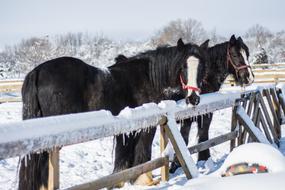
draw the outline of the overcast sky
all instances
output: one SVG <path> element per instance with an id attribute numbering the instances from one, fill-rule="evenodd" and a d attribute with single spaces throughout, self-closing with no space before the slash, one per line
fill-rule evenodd
<path id="1" fill-rule="evenodd" d="M 11 45 L 18 42 L 23 38 L 34 36 L 43 36 L 71 32 L 78 32 L 101 33 L 108 37 L 121 41 L 130 40 L 143 40 L 147 38 L 170 21 L 180 18 L 182 19 L 191 18 L 199 20 L 207 30 L 212 30 L 214 27 L 218 33 L 227 36 L 233 33 L 240 35 L 251 26 L 258 23 L 268 28 L 273 32 L 285 29 L 285 0 L 173 0 L 44 0 L 0 0 L 0 49 L 7 45 Z"/>

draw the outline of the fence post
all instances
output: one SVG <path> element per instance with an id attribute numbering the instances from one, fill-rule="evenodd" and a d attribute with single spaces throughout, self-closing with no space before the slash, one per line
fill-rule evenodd
<path id="1" fill-rule="evenodd" d="M 48 185 L 48 189 L 46 190 L 54 190 L 59 189 L 59 148 L 56 148 L 50 152 L 49 163 L 49 168 Z"/>
<path id="2" fill-rule="evenodd" d="M 271 87 L 270 92 L 272 96 L 274 110 L 272 111 L 276 114 L 273 115 L 276 116 L 275 122 L 274 123 L 274 127 L 275 127 L 279 140 L 281 137 L 281 116 L 280 105 L 278 100 L 277 91 L 276 93 L 276 88 L 272 89 Z"/>
<path id="3" fill-rule="evenodd" d="M 168 138 L 165 131 L 165 125 L 167 125 L 167 117 L 163 116 L 163 117 L 160 123 L 160 150 L 162 154 L 165 149 L 168 143 Z M 161 180 L 164 181 L 168 181 L 169 179 L 169 162 L 167 162 L 167 164 L 165 166 L 161 167 Z"/>

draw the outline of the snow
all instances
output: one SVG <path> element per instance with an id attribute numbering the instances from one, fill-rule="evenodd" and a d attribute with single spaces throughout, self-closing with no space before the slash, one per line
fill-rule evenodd
<path id="1" fill-rule="evenodd" d="M 284 172 L 285 172 L 285 158 L 279 150 L 267 144 L 259 143 L 248 143 L 250 144 L 245 144 L 235 148 L 229 155 L 222 166 L 217 172 L 221 175 L 229 166 L 240 163 L 245 162 L 252 164 L 259 164 L 267 167 L 269 172 L 269 173 Z"/>
<path id="2" fill-rule="evenodd" d="M 284 189 L 285 181 L 284 183 L 285 171 L 285 159 L 283 155 L 278 150 L 271 146 L 266 144 L 258 143 L 250 143 L 248 144 L 242 145 L 236 148 L 229 154 L 221 168 L 215 172 L 209 175 L 194 179 L 189 181 L 181 188 L 176 188 L 178 189 L 209 190 L 225 190 L 256 189 L 260 190 L 262 189 L 266 190 L 271 189 Z M 241 175 L 230 177 L 221 177 L 222 173 L 224 173 L 228 167 L 234 164 L 246 162 L 252 164 L 259 164 L 267 167 L 270 173 L 260 174 L 251 174 Z"/>
<path id="3" fill-rule="evenodd" d="M 267 190 L 271 189 L 278 190 L 283 190 L 285 185 L 284 176 L 285 178 L 285 172 L 281 172 L 283 173 L 279 173 L 269 174 L 267 173 L 263 174 L 251 175 L 253 174 L 240 175 L 232 177 L 226 177 L 222 178 L 210 177 L 201 178 L 190 180 L 189 183 L 183 184 L 183 187 L 177 187 L 171 189 L 179 189 L 184 190 L 182 189 L 201 190 L 239 190 L 244 189 L 263 190 Z"/>

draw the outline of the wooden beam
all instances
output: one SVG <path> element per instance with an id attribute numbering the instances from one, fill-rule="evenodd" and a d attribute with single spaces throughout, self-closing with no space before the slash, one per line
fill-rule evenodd
<path id="1" fill-rule="evenodd" d="M 168 143 L 168 138 L 165 131 L 165 125 L 167 125 L 167 118 L 166 121 L 160 125 L 160 152 L 163 153 Z M 161 177 L 162 181 L 168 181 L 169 179 L 169 164 L 167 161 L 167 164 L 165 166 L 161 167 Z"/>
<path id="2" fill-rule="evenodd" d="M 278 95 L 279 99 L 279 102 L 283 111 L 284 115 L 285 113 L 285 97 L 283 95 L 281 89 Z"/>
<path id="3" fill-rule="evenodd" d="M 273 125 L 269 114 L 267 110 L 267 108 L 264 101 L 262 97 L 260 99 L 260 104 L 264 114 L 265 118 L 270 130 L 272 135 L 273 135 L 274 141 L 277 145 L 279 145 L 279 141 L 278 136 L 275 129 Z"/>
<path id="4" fill-rule="evenodd" d="M 194 178 L 198 176 L 198 171 L 194 162 L 192 158 L 180 133 L 177 127 L 170 127 L 167 125 L 166 124 L 165 129 L 166 133 L 170 140 L 172 144 L 177 157 L 187 178 L 188 179 Z"/>
<path id="5" fill-rule="evenodd" d="M 272 115 L 273 117 L 273 123 L 276 133 L 279 139 L 281 137 L 280 130 L 279 131 L 280 126 L 280 122 L 277 115 L 277 108 L 276 108 L 277 106 L 275 101 L 277 100 L 272 100 L 270 94 L 269 90 L 268 89 L 264 89 L 264 91 L 263 91 L 267 99 L 268 104 Z M 272 92 L 271 93 L 272 95 Z"/>
<path id="6" fill-rule="evenodd" d="M 136 166 L 122 171 L 117 173 L 112 174 L 101 178 L 94 181 L 83 184 L 78 185 L 65 189 L 66 190 L 90 190 L 101 189 L 106 187 L 108 188 L 112 187 L 117 184 L 124 181 L 124 182 L 134 178 L 135 177 L 137 177 L 142 174 L 153 170 L 166 165 L 167 163 L 168 165 L 168 158 L 164 157 L 161 157 Z"/>
<path id="7" fill-rule="evenodd" d="M 238 133 L 239 135 L 241 131 L 241 127 L 239 126 L 238 125 L 237 119 L 236 116 L 236 112 L 237 106 L 234 106 L 233 110 L 232 111 L 232 115 L 231 126 L 231 130 L 232 132 L 236 131 L 236 130 L 238 126 L 238 129 L 239 133 Z M 237 143 L 235 142 L 239 140 L 235 138 L 233 139 L 231 139 L 230 146 L 230 151 L 231 151 L 239 144 L 235 144 Z M 237 136 L 238 138 L 238 135 Z"/>
<path id="8" fill-rule="evenodd" d="M 211 139 L 200 143 L 194 146 L 189 147 L 188 150 L 190 151 L 190 155 L 191 154 L 197 153 L 210 148 L 223 143 L 228 141 L 231 140 L 235 139 L 238 135 L 238 131 L 236 130 L 225 134 Z"/>
<path id="9" fill-rule="evenodd" d="M 270 93 L 272 97 L 273 103 L 273 108 L 275 108 L 271 111 L 273 112 L 275 116 L 275 120 L 274 125 L 275 128 L 279 139 L 281 138 L 281 112 L 280 105 L 276 91 L 276 88 L 270 88 Z"/>
<path id="10" fill-rule="evenodd" d="M 242 124 L 250 135 L 250 136 L 254 141 L 261 142 L 266 144 L 270 144 L 269 142 L 260 130 L 254 126 L 254 124 L 250 118 L 246 113 L 242 106 L 238 106 L 237 110 L 236 112 L 238 121 Z"/>
<path id="11" fill-rule="evenodd" d="M 246 112 L 249 117 L 253 120 L 254 124 L 256 123 L 256 118 L 259 105 L 259 99 L 260 97 L 258 93 L 254 92 L 252 94 L 252 98 L 251 96 L 250 101 L 248 109 Z M 244 130 L 243 131 L 241 134 L 239 143 L 238 145 L 244 144 L 249 140 L 250 140 L 249 134 L 248 134 L 247 130 L 243 127 Z M 240 127 L 242 128 L 241 125 Z M 252 110 L 253 108 L 253 112 Z"/>
<path id="12" fill-rule="evenodd" d="M 50 152 L 49 157 L 49 168 L 48 185 L 48 189 L 46 190 L 54 190 L 59 189 L 59 156 L 59 148 L 56 148 Z"/>
<path id="13" fill-rule="evenodd" d="M 261 124 L 263 128 L 263 130 L 267 139 L 268 139 L 270 143 L 274 143 L 273 142 L 272 138 L 268 129 L 268 127 L 265 120 L 262 111 L 261 113 L 261 109 L 259 115 L 259 116 Z"/>
<path id="14" fill-rule="evenodd" d="M 262 64 L 252 64 L 251 67 L 254 68 L 271 67 L 285 67 L 285 63 L 274 63 L 272 64 L 264 63 Z"/>
<path id="15" fill-rule="evenodd" d="M 15 82 L 11 83 L 0 83 L 0 92 L 20 92 L 22 87 L 22 82 Z"/>
<path id="16" fill-rule="evenodd" d="M 4 98 L 0 98 L 0 103 L 15 102 L 21 102 L 22 101 L 22 97 L 6 97 Z"/>

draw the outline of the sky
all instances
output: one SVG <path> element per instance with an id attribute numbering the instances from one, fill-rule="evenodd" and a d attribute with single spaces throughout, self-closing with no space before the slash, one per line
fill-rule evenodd
<path id="1" fill-rule="evenodd" d="M 138 41 L 147 39 L 148 38 L 172 20 L 192 18 L 201 22 L 206 30 L 211 30 L 215 29 L 217 33 L 226 36 L 230 36 L 231 34 L 242 35 L 247 29 L 255 24 L 260 24 L 275 32 L 285 29 L 285 0 L 176 0 L 0 0 L 0 49 L 7 45 L 12 45 L 21 41 L 21 39 L 36 36 L 43 36 L 73 32 L 87 32 L 93 34 L 102 34 L 107 37 L 120 41 L 134 40 Z"/>

